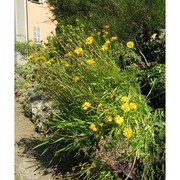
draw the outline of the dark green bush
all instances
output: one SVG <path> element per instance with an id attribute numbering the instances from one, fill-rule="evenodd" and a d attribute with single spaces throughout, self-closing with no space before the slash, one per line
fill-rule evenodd
<path id="1" fill-rule="evenodd" d="M 102 27 L 107 24 L 111 26 L 113 32 L 119 36 L 119 38 L 126 40 L 134 39 L 141 33 L 144 39 L 149 38 L 155 31 L 165 27 L 165 0 L 125 0 L 127 1 L 121 0 L 63 0 L 59 1 L 55 0 L 47 0 L 52 7 L 52 11 L 55 16 L 55 19 L 61 24 L 76 24 L 75 19 L 77 18 L 83 20 L 85 24 L 93 24 L 97 28 Z"/>
<path id="2" fill-rule="evenodd" d="M 151 39 L 141 44 L 140 43 L 140 47 L 142 51 L 148 60 L 148 61 L 152 63 L 155 62 L 161 64 L 165 64 L 165 33 L 162 31 L 161 30 L 159 35 L 155 33 L 154 36 L 157 36 L 153 38 L 155 39 Z M 158 37 L 158 36 L 162 36 L 163 37 Z"/>
<path id="3" fill-rule="evenodd" d="M 141 85 L 141 88 L 142 94 L 145 94 L 149 100 L 149 102 L 150 106 L 156 109 L 157 108 L 165 108 L 165 65 L 163 64 L 159 64 L 155 66 L 148 70 L 139 71 L 141 72 L 138 75 L 138 80 Z"/>

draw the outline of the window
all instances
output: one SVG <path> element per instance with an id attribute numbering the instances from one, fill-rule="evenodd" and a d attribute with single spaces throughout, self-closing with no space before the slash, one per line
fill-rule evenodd
<path id="1" fill-rule="evenodd" d="M 33 39 L 34 43 L 40 43 L 41 39 L 40 41 L 40 27 L 33 27 Z"/>
<path id="2" fill-rule="evenodd" d="M 32 0 L 32 2 L 39 3 L 39 4 L 43 4 L 44 2 L 44 0 Z"/>

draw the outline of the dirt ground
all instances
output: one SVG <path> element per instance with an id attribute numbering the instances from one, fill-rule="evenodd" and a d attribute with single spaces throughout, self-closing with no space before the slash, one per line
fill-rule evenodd
<path id="1" fill-rule="evenodd" d="M 60 179 L 54 175 L 54 170 L 48 167 L 48 165 L 46 161 L 42 159 L 38 153 L 33 150 L 33 148 L 36 144 L 38 142 L 34 140 L 34 137 L 39 137 L 40 135 L 34 131 L 34 125 L 28 118 L 24 116 L 22 105 L 19 103 L 17 97 L 15 100 L 15 153 L 14 157 L 15 159 L 15 180 L 55 180 Z"/>

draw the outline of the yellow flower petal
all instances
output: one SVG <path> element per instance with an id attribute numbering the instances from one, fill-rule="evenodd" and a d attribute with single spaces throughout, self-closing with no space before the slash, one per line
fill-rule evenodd
<path id="1" fill-rule="evenodd" d="M 67 58 L 72 56 L 71 52 L 69 52 L 65 54 L 65 55 L 63 56 Z"/>
<path id="2" fill-rule="evenodd" d="M 91 103 L 87 102 L 85 102 L 82 106 L 83 109 L 86 110 L 91 106 Z"/>
<path id="3" fill-rule="evenodd" d="M 35 57 L 32 55 L 30 55 L 26 58 L 31 59 Z"/>
<path id="4" fill-rule="evenodd" d="M 104 28 L 105 29 L 109 29 L 111 27 L 109 25 L 105 25 Z"/>
<path id="5" fill-rule="evenodd" d="M 85 62 L 87 63 L 85 64 L 90 65 L 95 63 L 94 59 L 90 59 Z"/>
<path id="6" fill-rule="evenodd" d="M 130 109 L 136 109 L 137 108 L 137 104 L 135 102 L 131 102 L 130 104 L 129 102 Z"/>
<path id="7" fill-rule="evenodd" d="M 75 76 L 74 79 L 75 83 L 76 82 L 80 80 L 80 77 L 79 76 Z"/>
<path id="8" fill-rule="evenodd" d="M 100 112 L 101 111 L 102 103 L 99 103 L 97 107 L 97 112 Z"/>
<path id="9" fill-rule="evenodd" d="M 93 38 L 94 37 L 90 36 L 86 38 L 86 44 L 92 44 L 93 40 Z"/>
<path id="10" fill-rule="evenodd" d="M 105 45 L 102 45 L 101 49 L 103 52 L 108 50 L 108 45 L 104 44 Z"/>
<path id="11" fill-rule="evenodd" d="M 83 54 L 83 49 L 78 47 L 76 47 L 76 49 L 74 51 L 75 54 L 79 55 Z"/>
<path id="12" fill-rule="evenodd" d="M 93 161 L 91 165 L 94 169 L 96 167 L 96 163 L 94 162 Z"/>
<path id="13" fill-rule="evenodd" d="M 98 129 L 94 123 L 93 123 L 89 126 L 89 130 L 90 129 L 96 132 Z"/>
<path id="14" fill-rule="evenodd" d="M 133 48 L 134 46 L 134 42 L 130 41 L 128 42 L 126 43 L 128 44 L 126 44 L 128 48 Z"/>
<path id="15" fill-rule="evenodd" d="M 111 41 L 114 41 L 118 39 L 116 36 L 112 36 L 111 39 Z"/>
<path id="16" fill-rule="evenodd" d="M 129 104 L 123 104 L 121 107 L 121 109 L 125 112 L 126 112 L 130 111 L 130 107 Z"/>
<path id="17" fill-rule="evenodd" d="M 120 124 L 122 124 L 124 120 L 124 118 L 118 115 L 114 118 L 115 123 Z"/>
<path id="18" fill-rule="evenodd" d="M 107 119 L 110 123 L 113 119 L 111 116 L 108 116 Z"/>
<path id="19" fill-rule="evenodd" d="M 122 96 L 120 100 L 120 103 L 123 104 L 127 102 L 128 98 L 127 96 Z"/>
<path id="20" fill-rule="evenodd" d="M 103 123 L 99 123 L 99 127 L 100 125 L 101 127 L 105 124 Z"/>
<path id="21" fill-rule="evenodd" d="M 104 45 L 106 45 L 110 44 L 110 41 L 107 39 Z"/>
<path id="22" fill-rule="evenodd" d="M 132 135 L 132 129 L 130 128 L 124 128 L 123 133 L 123 134 L 126 138 L 130 138 Z"/>
<path id="23" fill-rule="evenodd" d="M 47 64 L 51 64 L 51 61 L 50 60 L 45 63 Z"/>

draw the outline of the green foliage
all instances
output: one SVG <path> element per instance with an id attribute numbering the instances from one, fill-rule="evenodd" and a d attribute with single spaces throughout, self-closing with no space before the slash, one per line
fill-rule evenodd
<path id="1" fill-rule="evenodd" d="M 165 117 L 164 117 L 165 115 L 163 111 L 159 109 L 155 111 L 153 116 L 154 126 L 155 143 L 151 145 L 151 161 L 147 163 L 147 162 L 144 161 L 142 162 L 145 167 L 144 166 L 144 171 L 145 175 L 147 172 L 148 176 L 148 179 L 152 180 L 157 179 L 165 179 L 165 120 L 164 122 Z M 151 169 L 151 171 L 148 170 Z M 145 176 L 144 179 L 146 179 Z"/>
<path id="2" fill-rule="evenodd" d="M 49 4 L 53 7 L 52 11 L 55 16 L 56 20 L 61 24 L 63 23 L 68 24 L 66 23 L 76 25 L 75 19 L 80 19 L 86 24 L 93 24 L 97 28 L 101 28 L 106 24 L 110 25 L 114 33 L 118 35 L 122 39 L 126 40 L 135 39 L 141 34 L 146 41 L 155 31 L 165 27 L 165 0 L 126 0 L 128 1 L 120 0 L 60 0 L 48 0 Z"/>
<path id="3" fill-rule="evenodd" d="M 40 44 L 35 44 L 30 41 L 28 42 L 20 42 L 16 41 L 15 44 L 15 51 L 19 52 L 22 54 L 20 55 L 27 56 L 30 54 L 35 52 L 36 51 L 40 50 L 42 47 L 42 45 Z"/>
<path id="4" fill-rule="evenodd" d="M 130 64 L 142 61 L 139 54 L 136 53 L 136 46 L 132 45 L 129 48 L 121 42 L 119 42 L 116 36 L 110 36 L 108 26 L 104 26 L 100 33 L 95 29 L 87 33 L 82 24 L 76 21 L 79 25 L 74 28 L 70 25 L 61 27 L 61 34 L 57 36 L 51 35 L 48 39 L 47 47 L 30 55 L 30 62 L 34 64 L 35 69 L 34 73 L 37 81 L 43 89 L 47 91 L 56 102 L 60 112 L 53 115 L 52 119 L 46 121 L 46 125 L 49 129 L 48 134 L 36 148 L 43 148 L 42 155 L 52 152 L 54 155 L 53 159 L 62 163 L 65 159 L 72 158 L 74 163 L 70 163 L 69 166 L 74 169 L 72 176 L 84 179 L 116 179 L 121 178 L 125 179 L 128 176 L 132 177 L 135 170 L 138 178 L 148 179 L 152 171 L 156 172 L 150 176 L 155 178 L 155 174 L 159 169 L 153 167 L 153 161 L 160 162 L 160 150 L 159 142 L 156 136 L 164 133 L 164 126 L 163 117 L 161 114 L 157 116 L 147 104 L 146 98 L 140 92 L 140 86 L 135 80 L 137 68 Z M 120 54 L 126 62 L 130 62 L 129 68 L 121 68 L 119 58 Z M 127 168 L 122 171 L 123 166 Z"/>
<path id="5" fill-rule="evenodd" d="M 165 35 L 163 31 L 158 32 L 160 33 L 159 35 L 157 34 L 159 33 L 153 34 L 157 36 L 155 38 L 141 44 L 140 43 L 140 47 L 142 51 L 148 60 L 152 63 L 166 64 L 165 63 Z"/>
<path id="6" fill-rule="evenodd" d="M 141 71 L 138 75 L 138 81 L 140 82 L 141 86 L 142 93 L 146 95 L 150 102 L 148 103 L 154 108 L 165 108 L 165 65 L 163 64 L 159 64 L 146 71 Z"/>
<path id="7" fill-rule="evenodd" d="M 76 20 L 77 27 L 69 25 L 60 27 L 60 35 L 56 36 L 52 35 L 48 37 L 48 42 L 44 48 L 34 49 L 28 57 L 29 61 L 23 68 L 20 66 L 16 69 L 26 80 L 39 83 L 38 87 L 43 88 L 55 100 L 60 112 L 53 115 L 52 119 L 45 121 L 45 125 L 49 128 L 48 133 L 37 148 L 42 148 L 42 155 L 53 153 L 52 162 L 57 162 L 61 164 L 67 164 L 70 166 L 62 168 L 65 171 L 72 171 L 71 176 L 78 177 L 84 179 L 116 179 L 120 178 L 125 179 L 128 174 L 132 177 L 135 170 L 137 179 L 149 179 L 164 178 L 164 164 L 165 158 L 164 135 L 165 137 L 164 115 L 159 110 L 153 111 L 147 104 L 147 98 L 155 105 L 156 101 L 152 102 L 153 96 L 159 99 L 157 105 L 165 99 L 160 92 L 164 92 L 164 80 L 165 68 L 163 65 L 155 66 L 147 71 L 141 70 L 140 64 L 146 68 L 147 65 L 143 58 L 143 54 L 136 45 L 136 43 L 130 42 L 131 46 L 124 44 L 118 40 L 116 36 L 111 36 L 109 26 L 105 26 L 99 31 L 93 27 L 87 31 L 88 28 L 83 25 L 80 20 Z M 138 75 L 142 85 L 151 88 L 145 93 L 148 97 L 141 95 L 140 87 L 136 79 Z M 126 134 L 124 132 L 125 128 L 129 128 Z M 123 98 L 128 99 L 122 103 Z M 122 167 L 126 167 L 123 172 Z"/>
<path id="8" fill-rule="evenodd" d="M 35 63 L 32 61 L 28 61 L 25 66 L 23 65 L 17 65 L 15 69 L 15 72 L 21 76 L 22 78 L 28 82 L 33 82 L 31 83 L 35 82 L 35 73 L 37 68 L 36 67 L 36 63 Z"/>

